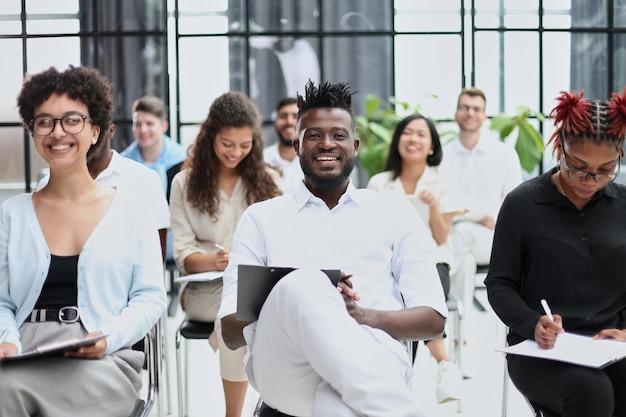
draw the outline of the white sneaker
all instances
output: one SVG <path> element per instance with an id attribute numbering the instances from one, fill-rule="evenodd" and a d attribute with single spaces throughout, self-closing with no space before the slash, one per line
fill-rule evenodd
<path id="1" fill-rule="evenodd" d="M 438 365 L 438 371 L 436 392 L 436 396 L 438 404 L 461 399 L 462 384 L 462 375 L 458 367 L 449 361 L 441 361 Z"/>

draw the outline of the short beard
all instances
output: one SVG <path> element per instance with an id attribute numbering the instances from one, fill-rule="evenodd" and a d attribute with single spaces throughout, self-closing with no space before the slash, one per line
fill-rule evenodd
<path id="1" fill-rule="evenodd" d="M 350 177 L 355 164 L 355 158 L 350 159 L 344 166 L 339 175 L 332 177 L 319 176 L 315 174 L 308 163 L 303 161 L 301 157 L 301 167 L 305 178 L 305 182 L 314 188 L 325 191 L 331 191 L 343 186 Z"/>
<path id="2" fill-rule="evenodd" d="M 292 147 L 293 145 L 293 141 L 292 139 L 288 139 L 284 138 L 278 131 L 276 132 L 279 144 L 286 147 Z"/>

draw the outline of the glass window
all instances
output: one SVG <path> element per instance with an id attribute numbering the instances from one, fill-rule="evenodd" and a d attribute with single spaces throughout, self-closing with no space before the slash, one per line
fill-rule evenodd
<path id="1" fill-rule="evenodd" d="M 60 70 L 66 69 L 70 64 L 75 65 L 81 65 L 80 46 L 80 42 L 78 36 L 74 37 L 31 38 L 27 40 L 26 45 L 27 51 L 28 73 L 34 73 L 39 72 L 53 66 Z"/>
<path id="2" fill-rule="evenodd" d="M 357 32 L 368 31 L 387 31 L 391 30 L 393 9 L 391 0 L 322 0 L 323 20 L 323 30 L 328 31 Z"/>
<path id="3" fill-rule="evenodd" d="M 395 19 L 395 30 L 399 32 L 408 32 L 412 31 L 419 32 L 435 31 L 439 32 L 444 31 L 460 31 L 461 27 L 461 17 L 459 12 L 460 0 L 441 0 L 436 2 L 429 0 L 404 0 L 400 1 L 396 0 L 395 5 L 396 12 Z"/>
<path id="4" fill-rule="evenodd" d="M 613 88 L 613 92 L 621 92 L 626 85 L 626 34 L 616 34 L 614 40 L 614 53 L 613 60 L 614 64 L 613 75 L 614 73 Z"/>
<path id="5" fill-rule="evenodd" d="M 230 89 L 229 74 L 229 62 L 232 57 L 232 49 L 229 53 L 229 37 L 201 37 L 181 38 L 179 46 L 180 59 L 179 80 L 180 105 L 179 106 L 180 118 L 181 122 L 197 122 L 203 120 L 208 113 L 209 106 L 214 99 Z M 218 57 L 223 57 L 223 59 L 207 60 L 209 56 Z"/>
<path id="6" fill-rule="evenodd" d="M 614 14 L 614 23 L 615 27 L 624 28 L 626 27 L 626 0 L 614 0 L 614 8 L 613 6 Z"/>
<path id="7" fill-rule="evenodd" d="M 549 112 L 555 104 L 554 100 L 558 95 L 560 91 L 565 91 L 570 90 L 571 80 L 570 70 L 569 70 L 571 58 L 571 33 L 567 32 L 549 32 L 543 34 L 543 77 L 544 89 L 543 104 L 544 113 Z"/>
<path id="8" fill-rule="evenodd" d="M 16 98 L 21 86 L 23 78 L 22 59 L 6 59 L 2 65 L 2 77 L 0 77 L 0 91 L 3 91 L 0 95 L 0 122 L 18 122 L 19 118 L 16 106 Z M 0 41 L 0 48 L 5 56 L 18 57 L 22 55 L 22 49 L 21 40 L 17 39 L 4 39 Z"/>
<path id="9" fill-rule="evenodd" d="M 461 87 L 462 80 L 461 63 L 461 36 L 453 35 L 428 36 L 420 35 L 397 35 L 395 39 L 395 96 L 400 100 L 415 105 L 419 103 L 425 114 L 432 118 L 440 119 L 451 117 L 456 106 L 456 99 Z"/>
<path id="10" fill-rule="evenodd" d="M 250 31 L 255 32 L 291 32 L 314 31 L 318 30 L 319 20 L 319 10 L 317 6 L 317 2 L 308 0 L 276 0 L 274 1 L 263 1 L 249 2 Z"/>
<path id="11" fill-rule="evenodd" d="M 571 19 L 571 0 L 544 0 L 543 4 L 544 10 L 543 25 L 547 28 L 569 28 L 572 26 Z"/>
<path id="12" fill-rule="evenodd" d="M 324 79 L 335 82 L 342 81 L 350 83 L 352 91 L 359 91 L 352 103 L 356 114 L 362 113 L 364 97 L 368 94 L 374 94 L 384 98 L 390 97 L 393 93 L 393 62 L 391 53 L 392 49 L 392 36 L 386 36 L 364 37 L 328 37 L 324 39 L 323 57 L 324 67 Z"/>
<path id="13" fill-rule="evenodd" d="M 572 27 L 591 28 L 606 28 L 608 24 L 608 5 L 607 1 L 614 1 L 612 0 L 596 0 L 592 2 L 585 0 L 572 0 L 571 7 L 572 23 Z"/>
<path id="14" fill-rule="evenodd" d="M 607 99 L 609 94 L 607 85 L 608 63 L 608 35 L 603 33 L 573 33 L 571 45 L 572 50 L 570 63 L 571 79 L 571 89 L 576 90 L 585 89 L 585 96 L 591 99 Z"/>

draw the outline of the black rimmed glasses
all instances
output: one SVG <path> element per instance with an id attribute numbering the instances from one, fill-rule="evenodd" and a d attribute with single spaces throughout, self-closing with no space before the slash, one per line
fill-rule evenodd
<path id="1" fill-rule="evenodd" d="M 59 121 L 64 132 L 68 134 L 76 134 L 81 133 L 84 129 L 86 119 L 93 124 L 93 120 L 88 116 L 78 113 L 74 113 L 63 116 L 62 118 L 53 118 L 49 116 L 38 116 L 30 120 L 30 125 L 35 135 L 42 136 L 46 136 L 52 133 L 56 126 L 57 121 Z"/>
<path id="2" fill-rule="evenodd" d="M 614 181 L 619 174 L 621 165 L 621 155 L 618 156 L 617 163 L 617 167 L 613 173 L 594 173 L 583 170 L 568 167 L 566 160 L 567 156 L 564 145 L 561 148 L 563 152 L 562 157 L 566 172 L 569 178 L 578 181 L 584 181 L 591 177 L 598 183 L 608 183 Z"/>

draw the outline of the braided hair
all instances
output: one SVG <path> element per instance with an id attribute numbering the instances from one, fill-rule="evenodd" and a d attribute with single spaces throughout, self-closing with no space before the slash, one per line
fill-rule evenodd
<path id="1" fill-rule="evenodd" d="M 621 94 L 613 93 L 610 99 L 606 101 L 596 100 L 590 100 L 584 97 L 584 89 L 577 93 L 561 92 L 557 99 L 558 103 L 549 116 L 554 118 L 557 128 L 552 135 L 548 143 L 552 143 L 553 154 L 558 150 L 561 141 L 591 140 L 596 143 L 609 142 L 614 144 L 621 149 L 626 133 L 626 87 Z"/>

